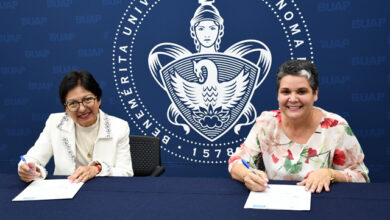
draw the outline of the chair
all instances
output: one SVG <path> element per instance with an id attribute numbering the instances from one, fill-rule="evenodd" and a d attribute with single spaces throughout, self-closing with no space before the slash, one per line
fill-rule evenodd
<path id="1" fill-rule="evenodd" d="M 148 136 L 140 136 L 130 135 L 130 147 L 134 176 L 147 176 L 156 177 L 161 175 L 166 169 L 161 165 L 160 148 L 160 139 L 156 137 Z"/>

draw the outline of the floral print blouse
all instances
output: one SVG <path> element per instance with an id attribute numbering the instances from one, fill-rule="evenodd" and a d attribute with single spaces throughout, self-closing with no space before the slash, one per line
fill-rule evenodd
<path id="1" fill-rule="evenodd" d="M 308 177 L 312 171 L 322 168 L 332 168 L 343 173 L 348 182 L 369 182 L 368 171 L 367 167 L 363 164 L 364 155 L 360 145 L 346 121 L 338 115 L 321 110 L 324 115 L 317 129 L 309 139 L 306 144 L 299 144 L 292 141 L 287 137 L 281 127 L 281 110 L 265 111 L 257 118 L 256 122 L 245 141 L 229 159 L 229 173 L 236 162 L 241 164 L 241 159 L 247 161 L 251 167 L 256 168 L 262 155 L 266 174 L 267 173 L 269 179 L 278 180 L 293 180 L 300 181 Z"/>

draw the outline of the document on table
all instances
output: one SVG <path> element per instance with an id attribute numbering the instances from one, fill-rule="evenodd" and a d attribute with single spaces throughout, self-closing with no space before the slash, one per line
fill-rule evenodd
<path id="1" fill-rule="evenodd" d="M 305 190 L 304 186 L 289 185 L 269 184 L 269 188 L 262 192 L 255 192 L 251 191 L 245 204 L 244 208 L 259 209 L 264 209 L 287 210 L 310 210 L 311 196 L 311 192 Z"/>
<path id="2" fill-rule="evenodd" d="M 67 179 L 53 179 L 49 180 L 35 180 L 28 186 L 18 195 L 11 201 L 24 201 L 43 200 L 66 199 L 72 199 L 78 191 L 82 186 L 83 184 L 82 182 L 78 183 L 72 183 Z"/>

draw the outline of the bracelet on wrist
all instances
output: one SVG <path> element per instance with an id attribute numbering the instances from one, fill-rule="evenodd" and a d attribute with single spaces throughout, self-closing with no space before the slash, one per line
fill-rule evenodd
<path id="1" fill-rule="evenodd" d="M 98 162 L 96 160 L 94 166 L 98 168 L 98 173 L 97 173 L 98 175 L 101 171 L 102 169 L 102 165 Z"/>
<path id="2" fill-rule="evenodd" d="M 331 176 L 330 181 L 331 184 L 335 182 L 335 176 L 333 172 L 330 168 L 327 168 L 328 171 L 330 175 Z"/>

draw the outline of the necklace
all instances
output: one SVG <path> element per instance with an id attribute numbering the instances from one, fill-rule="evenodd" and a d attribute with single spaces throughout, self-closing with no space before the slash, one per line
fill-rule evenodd
<path id="1" fill-rule="evenodd" d="M 91 148 L 90 146 L 90 149 L 88 151 L 87 157 L 90 158 L 92 157 L 92 153 L 94 148 L 94 146 L 93 144 Z"/>
<path id="2" fill-rule="evenodd" d="M 97 120 L 94 125 L 92 125 L 88 127 L 82 127 L 77 124 L 76 129 L 76 143 L 80 148 L 80 153 L 84 154 L 85 155 L 86 153 L 87 158 L 90 159 L 92 158 L 94 147 L 97 137 L 99 129 L 99 116 Z"/>

